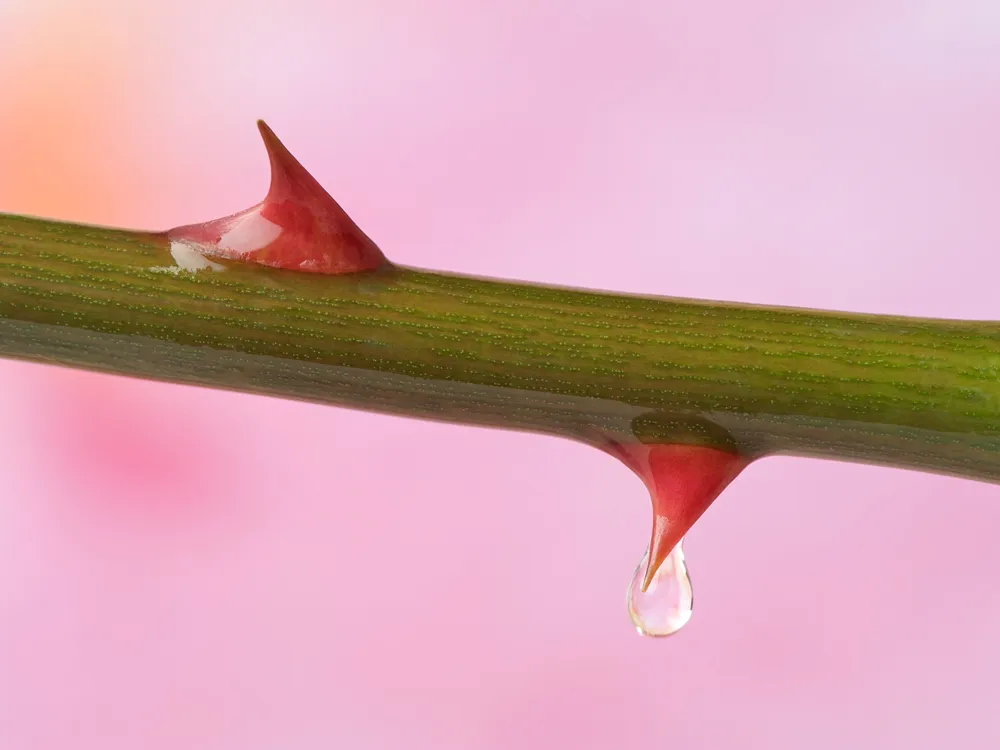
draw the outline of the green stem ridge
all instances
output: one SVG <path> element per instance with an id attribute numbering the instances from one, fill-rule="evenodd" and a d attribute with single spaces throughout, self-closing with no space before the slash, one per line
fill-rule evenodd
<path id="1" fill-rule="evenodd" d="M 166 236 L 0 215 L 0 356 L 448 421 L 545 432 L 602 446 L 611 442 L 680 443 L 717 447 L 755 457 L 779 453 L 871 462 L 1000 481 L 1000 323 L 906 318 L 619 295 L 440 274 L 393 266 L 370 272 L 329 277 L 224 261 L 225 271 L 182 271 L 173 265 Z"/>

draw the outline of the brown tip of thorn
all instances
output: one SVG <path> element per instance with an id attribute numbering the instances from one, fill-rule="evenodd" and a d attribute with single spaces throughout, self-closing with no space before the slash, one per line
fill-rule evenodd
<path id="1" fill-rule="evenodd" d="M 278 268 L 324 274 L 342 274 L 373 270 L 389 264 L 382 252 L 292 154 L 262 119 L 257 124 L 269 158 L 271 175 L 269 191 L 264 201 L 242 212 L 206 223 L 181 227 L 167 232 L 170 239 L 188 243 L 202 255 L 252 263 Z"/>

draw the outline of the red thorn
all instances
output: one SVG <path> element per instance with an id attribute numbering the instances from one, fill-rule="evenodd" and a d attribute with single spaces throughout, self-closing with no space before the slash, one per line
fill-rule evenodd
<path id="1" fill-rule="evenodd" d="M 179 227 L 166 233 L 170 240 L 187 244 L 202 255 L 259 264 L 271 267 L 325 274 L 340 274 L 371 270 L 387 264 L 386 258 L 375 244 L 295 158 L 262 120 L 257 123 L 269 156 L 271 171 L 270 189 L 264 201 L 242 212 L 206 223 Z"/>
<path id="2" fill-rule="evenodd" d="M 737 454 L 709 447 L 678 444 L 660 444 L 650 445 L 637 443 L 617 446 L 615 453 L 643 479 L 650 491 L 653 508 L 653 525 L 642 591 L 646 591 L 657 571 L 670 553 L 710 505 L 742 470 L 750 463 L 749 459 Z"/>

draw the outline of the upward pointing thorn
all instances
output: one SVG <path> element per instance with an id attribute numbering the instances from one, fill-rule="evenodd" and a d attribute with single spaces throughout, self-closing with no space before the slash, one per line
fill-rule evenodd
<path id="1" fill-rule="evenodd" d="M 262 202 L 242 212 L 206 223 L 179 227 L 167 232 L 169 240 L 186 245 L 203 255 L 285 269 L 327 274 L 339 274 L 373 270 L 389 263 L 381 251 L 290 152 L 263 121 L 257 121 L 269 158 L 271 170 L 270 189 Z"/>

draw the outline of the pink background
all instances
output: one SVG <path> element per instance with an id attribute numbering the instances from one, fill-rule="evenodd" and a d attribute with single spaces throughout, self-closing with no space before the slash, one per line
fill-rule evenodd
<path id="1" fill-rule="evenodd" d="M 0 745 L 6 750 L 65 748 L 289 750 L 320 748 L 987 748 L 1000 744 L 1000 544 L 1000 494 L 994 486 L 894 470 L 796 459 L 770 459 L 751 467 L 699 523 L 686 545 L 698 595 L 695 616 L 685 632 L 664 643 L 637 638 L 625 617 L 624 590 L 648 534 L 649 504 L 639 481 L 608 457 L 568 441 L 427 423 L 2 361 L 0 370 Z M 266 159 L 253 123 L 262 116 L 392 258 L 403 264 L 617 290 L 890 313 L 995 318 L 1000 225 L 1000 6 L 993 0 L 700 0 L 496 0 L 211 1 L 0 0 L 0 210 L 105 224 L 159 228 L 228 214 L 259 200 L 267 185 Z"/>

